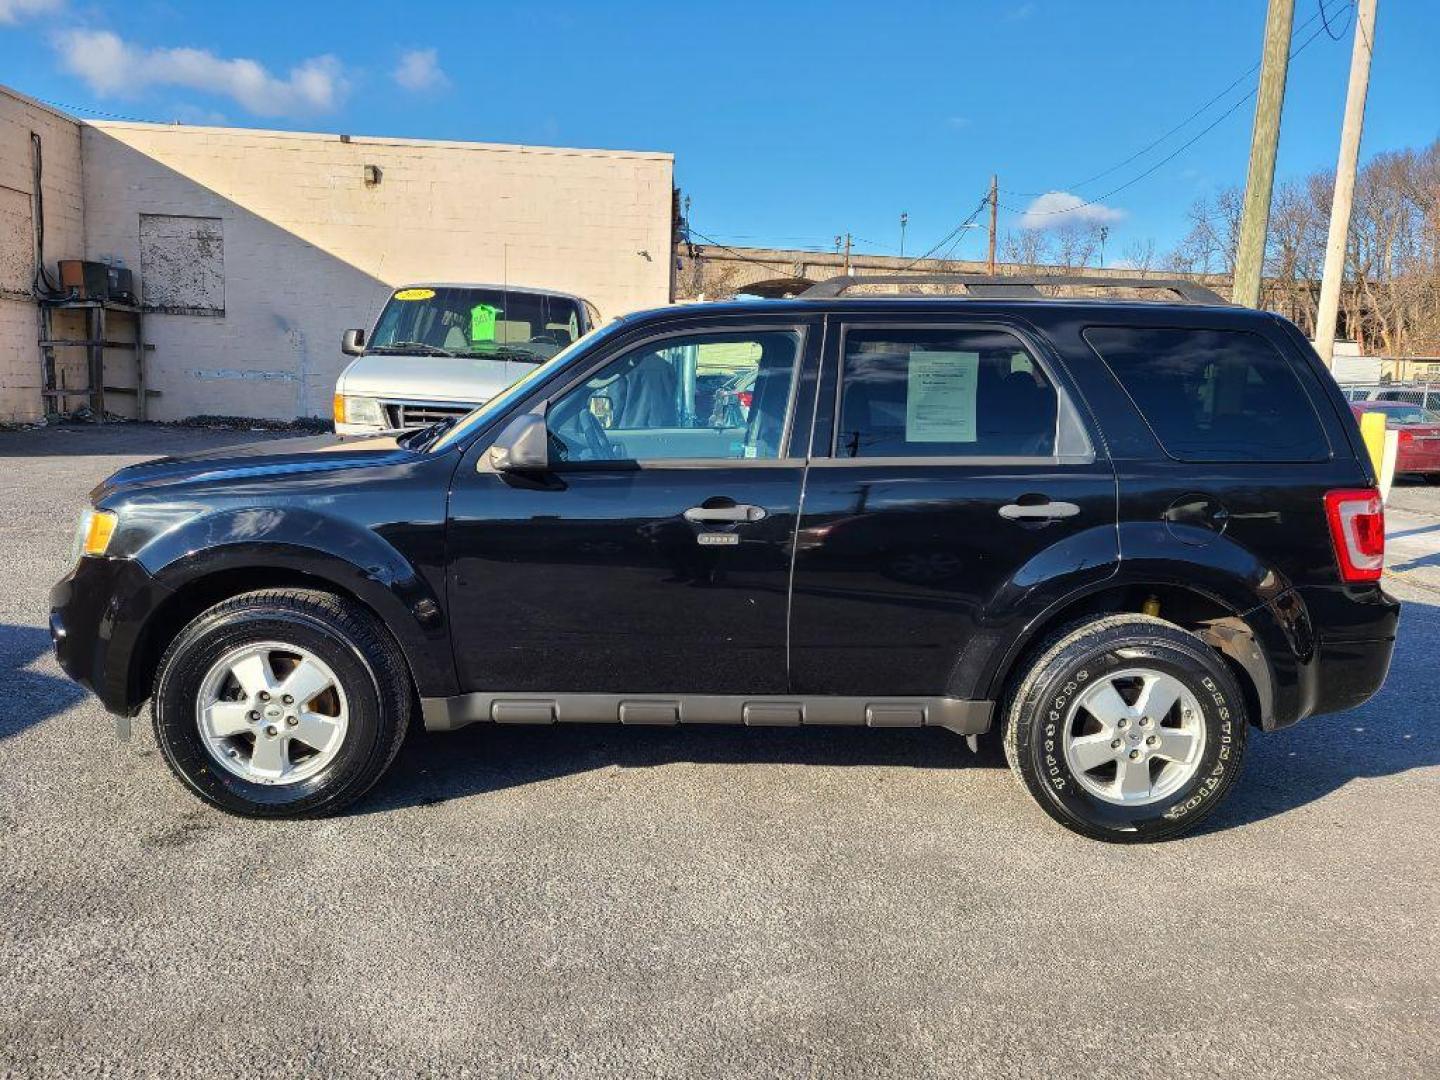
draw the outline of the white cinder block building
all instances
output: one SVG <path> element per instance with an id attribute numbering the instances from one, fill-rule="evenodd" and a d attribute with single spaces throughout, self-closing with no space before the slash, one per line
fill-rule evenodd
<path id="1" fill-rule="evenodd" d="M 120 263 L 131 270 L 146 313 L 147 385 L 161 394 L 148 403 L 151 419 L 217 414 L 280 418 L 328 415 L 334 380 L 344 363 L 338 340 L 347 326 L 367 326 L 393 286 L 420 280 L 495 282 L 553 288 L 585 296 L 607 317 L 669 300 L 673 157 L 662 154 L 75 120 L 0 88 L 0 419 L 23 420 L 42 415 L 38 321 L 29 288 L 34 266 L 32 130 L 42 137 L 46 264 L 65 257 Z M 107 354 L 107 381 L 124 382 L 129 355 Z M 134 396 L 106 399 L 113 412 L 133 411 Z M 60 351 L 64 363 L 80 366 L 81 350 Z"/>

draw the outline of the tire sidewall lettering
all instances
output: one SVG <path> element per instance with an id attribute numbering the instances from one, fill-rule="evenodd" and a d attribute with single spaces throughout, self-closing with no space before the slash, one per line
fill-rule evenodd
<path id="1" fill-rule="evenodd" d="M 1179 822 L 1206 810 L 1227 791 L 1233 779 L 1243 713 L 1236 711 L 1225 685 L 1185 650 L 1167 643 L 1152 641 L 1138 647 L 1128 643 L 1109 646 L 1100 656 L 1092 656 L 1037 682 L 1030 697 L 1043 703 L 1032 722 L 1028 759 L 1045 794 L 1069 817 L 1106 830 L 1138 831 Z M 1127 807 L 1094 798 L 1076 782 L 1063 753 L 1064 727 L 1075 698 L 1095 678 L 1122 665 L 1151 667 L 1179 678 L 1195 694 L 1206 729 L 1205 749 L 1191 781 L 1168 800 L 1141 807 Z"/>

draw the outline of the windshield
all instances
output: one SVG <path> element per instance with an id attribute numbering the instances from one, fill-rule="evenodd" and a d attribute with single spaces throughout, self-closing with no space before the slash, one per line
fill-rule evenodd
<path id="1" fill-rule="evenodd" d="M 1384 414 L 1389 424 L 1409 424 L 1422 423 L 1429 424 L 1440 423 L 1440 413 L 1422 408 L 1418 406 L 1400 406 L 1366 411 L 1378 411 Z"/>
<path id="2" fill-rule="evenodd" d="M 508 410 L 534 388 L 588 353 L 593 345 L 598 345 L 627 324 L 617 320 L 602 329 L 591 333 L 532 370 L 488 401 L 462 418 L 427 448 L 433 452 L 442 452 L 465 440 L 472 434 Z"/>
<path id="3" fill-rule="evenodd" d="M 530 359 L 537 363 L 548 359 L 581 337 L 581 301 L 555 295 L 492 287 L 431 286 L 403 288 L 394 293 L 381 314 L 366 351 L 370 353 Z"/>

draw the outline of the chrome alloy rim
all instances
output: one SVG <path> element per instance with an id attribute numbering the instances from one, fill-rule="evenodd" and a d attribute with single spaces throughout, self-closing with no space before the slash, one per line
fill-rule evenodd
<path id="1" fill-rule="evenodd" d="M 249 782 L 270 785 L 291 785 L 318 774 L 335 758 L 343 744 L 348 724 L 348 703 L 335 673 L 314 654 L 291 644 L 264 642 L 236 648 L 214 662 L 202 681 L 196 700 L 196 723 L 208 754 L 225 770 Z"/>
<path id="2" fill-rule="evenodd" d="M 1195 775 L 1203 755 L 1206 736 L 1201 709 L 1195 696 L 1177 677 L 1152 669 L 1135 667 L 1106 674 L 1087 687 L 1072 704 L 1065 720 L 1063 744 L 1066 762 L 1082 789 L 1105 802 L 1128 806 L 1142 806 L 1164 800 L 1183 788 Z"/>

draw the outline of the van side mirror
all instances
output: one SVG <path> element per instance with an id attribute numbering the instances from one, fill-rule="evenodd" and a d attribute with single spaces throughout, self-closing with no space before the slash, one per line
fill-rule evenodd
<path id="1" fill-rule="evenodd" d="M 549 467 L 549 438 L 544 416 L 528 412 L 513 419 L 502 431 L 488 451 L 489 463 L 498 473 L 530 473 L 546 471 Z"/>
<path id="2" fill-rule="evenodd" d="M 359 356 L 363 354 L 365 342 L 365 331 L 361 329 L 348 329 L 343 332 L 341 348 L 343 354 L 351 356 Z"/>

